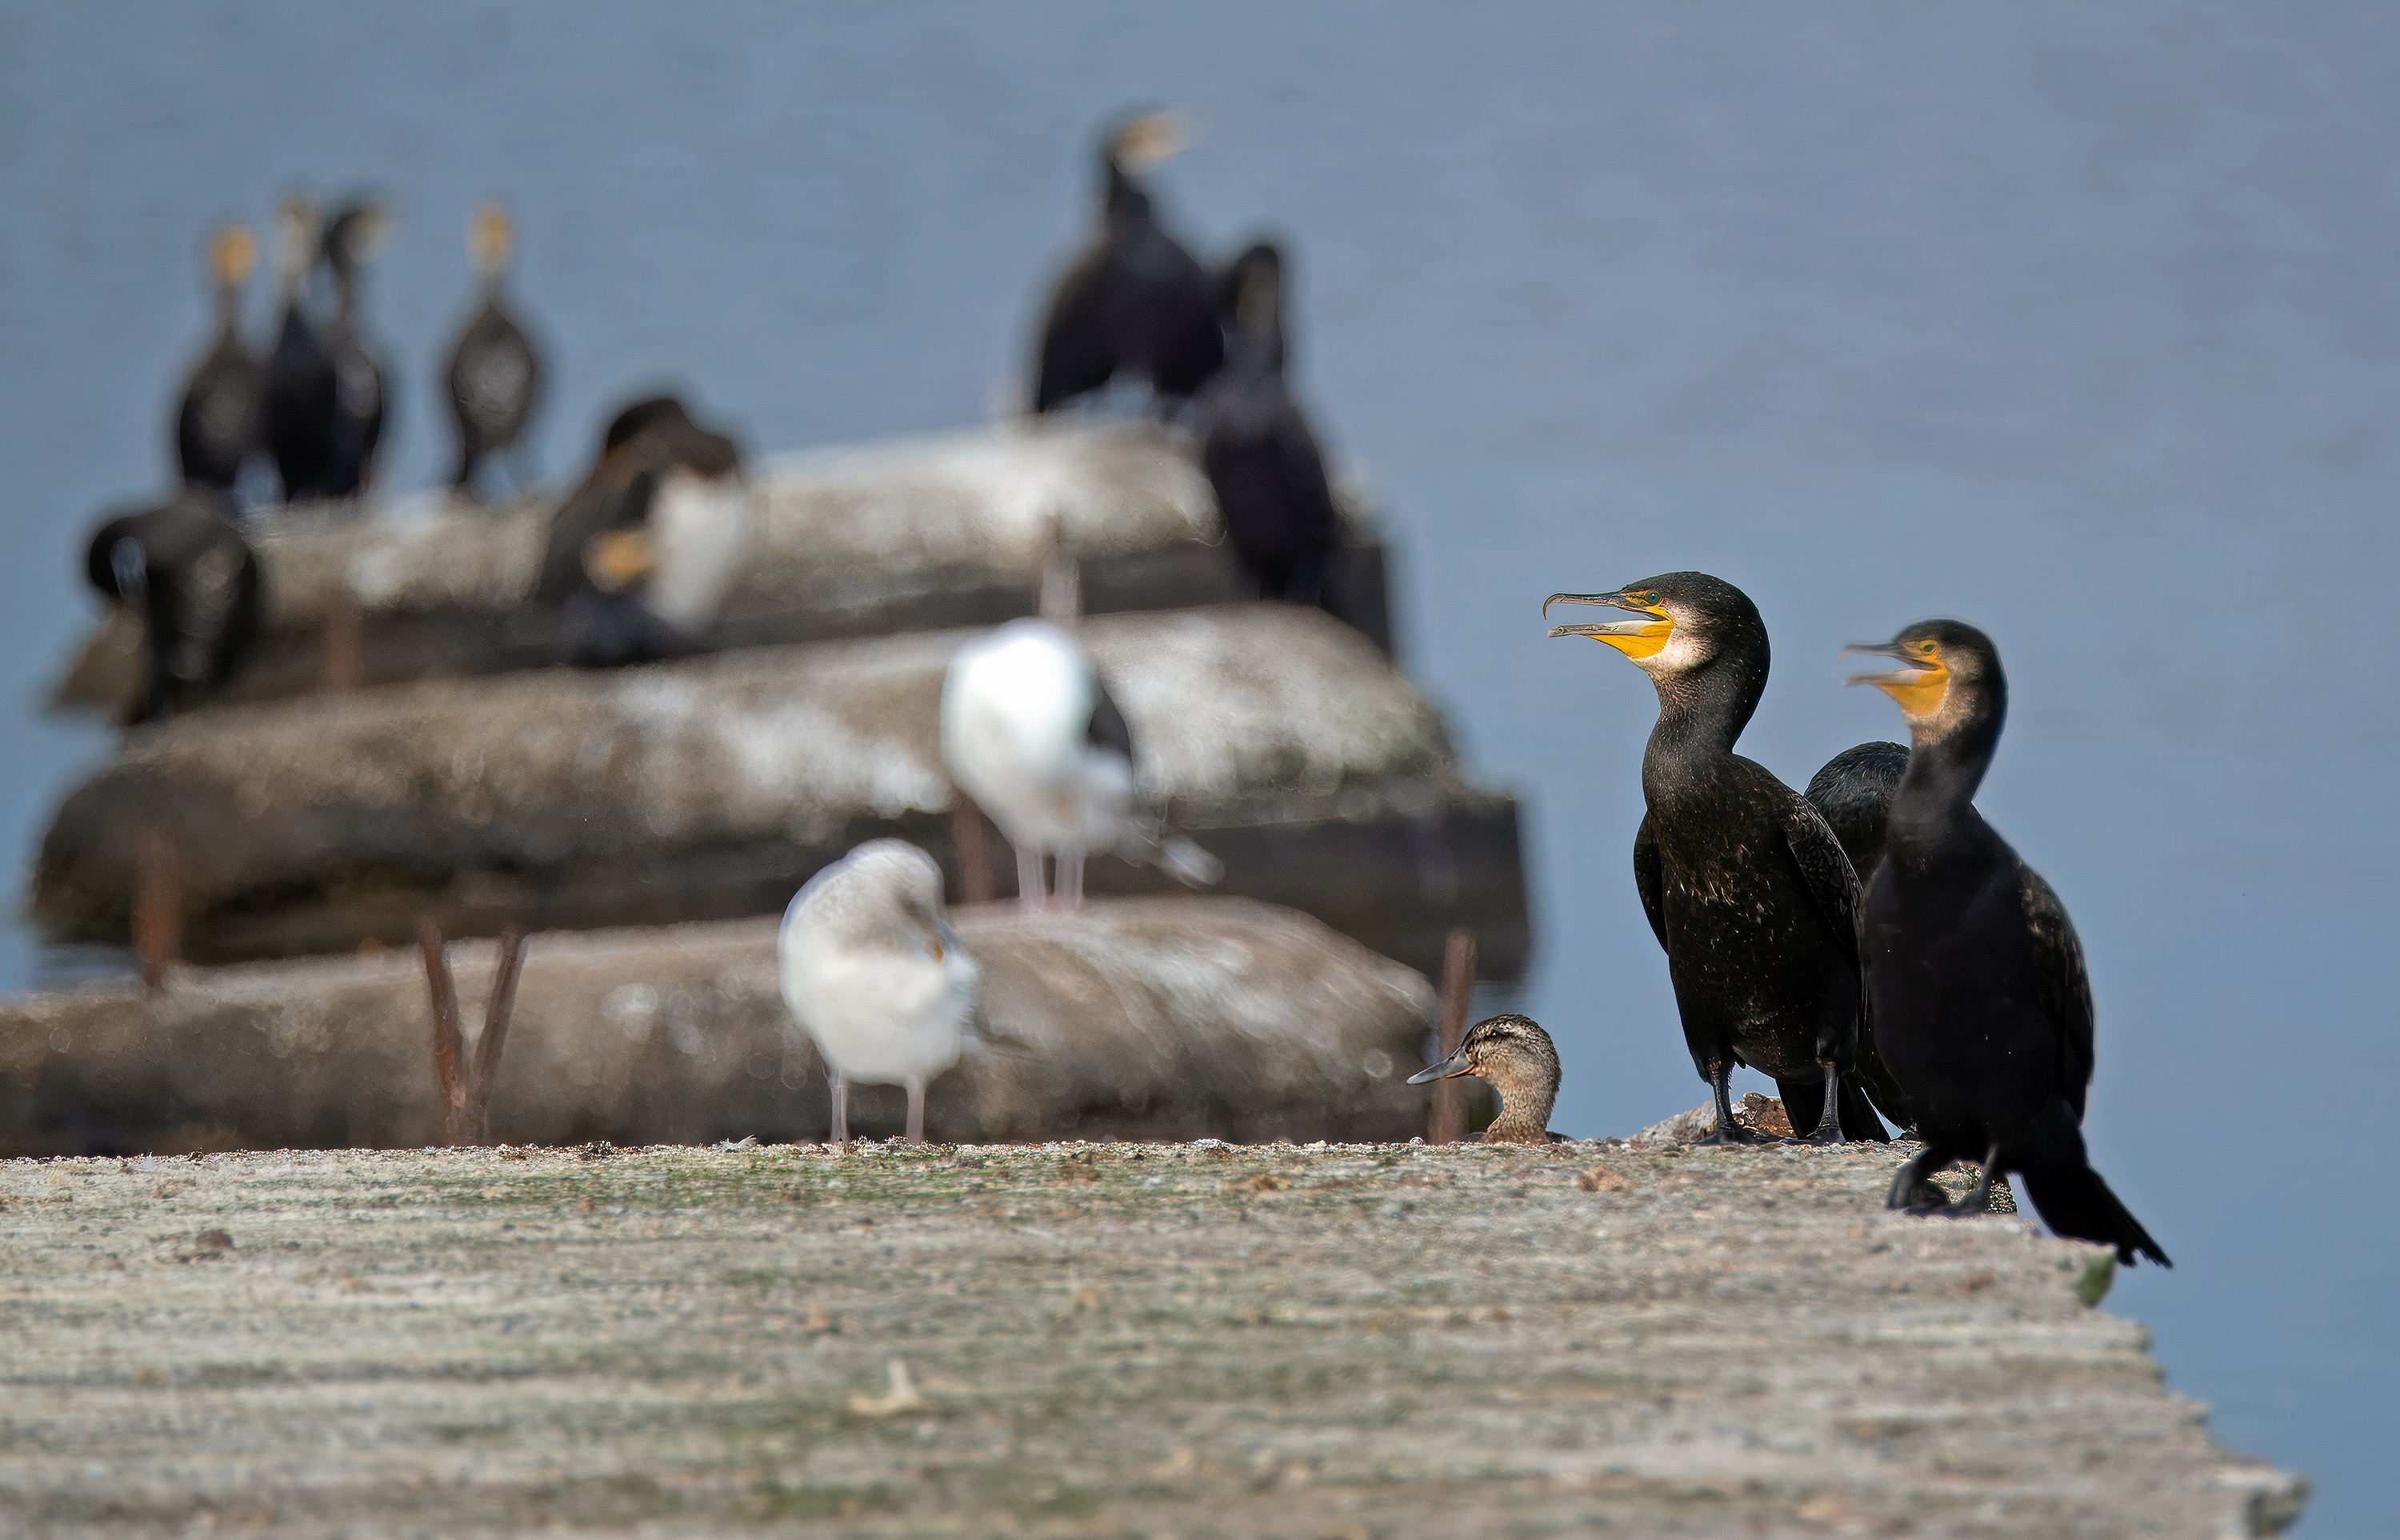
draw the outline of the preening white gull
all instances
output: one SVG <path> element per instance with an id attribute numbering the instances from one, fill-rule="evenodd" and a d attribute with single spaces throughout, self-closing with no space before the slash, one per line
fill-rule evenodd
<path id="1" fill-rule="evenodd" d="M 997 823 L 1017 853 L 1020 901 L 1030 909 L 1045 906 L 1043 857 L 1056 857 L 1057 906 L 1073 910 L 1081 902 L 1085 854 L 1101 852 L 1156 867 L 1190 886 L 1208 885 L 1221 877 L 1221 864 L 1188 838 L 1163 835 L 1159 819 L 1139 803 L 1130 731 L 1084 650 L 1064 628 L 1042 619 L 1014 620 L 960 648 L 948 671 L 941 703 L 941 750 L 951 777 Z"/>
<path id="2" fill-rule="evenodd" d="M 848 1138 L 848 1083 L 903 1084 L 907 1094 L 907 1138 L 923 1139 L 925 1092 L 932 1080 L 960 1058 L 975 1015 L 978 966 L 959 945 L 944 916 L 942 874 L 930 855 L 903 840 L 888 838 L 867 841 L 810 879 L 786 909 L 778 938 L 782 989 L 795 1027 L 811 1038 L 827 1067 L 835 1142 Z"/>

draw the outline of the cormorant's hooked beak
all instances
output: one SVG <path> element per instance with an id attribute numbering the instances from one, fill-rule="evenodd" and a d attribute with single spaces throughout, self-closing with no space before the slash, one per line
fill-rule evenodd
<path id="1" fill-rule="evenodd" d="M 603 593 L 619 593 L 649 577 L 658 564 L 648 531 L 631 529 L 607 532 L 591 539 L 584 552 L 584 565 L 588 575 Z"/>
<path id="2" fill-rule="evenodd" d="M 1674 620 L 1652 594 L 1648 604 L 1622 591 L 1604 593 L 1555 593 L 1544 602 L 1544 616 L 1551 605 L 1561 603 L 1613 607 L 1632 612 L 1638 619 L 1620 621 L 1564 624 L 1549 628 L 1548 636 L 1584 636 L 1604 643 L 1636 661 L 1652 656 L 1664 647 L 1674 628 Z"/>
<path id="3" fill-rule="evenodd" d="M 1475 1072 L 1467 1057 L 1466 1047 L 1462 1047 L 1441 1061 L 1410 1077 L 1407 1083 L 1417 1084 Z"/>
<path id="4" fill-rule="evenodd" d="M 1127 123 L 1117 134 L 1114 146 L 1119 163 L 1125 170 L 1138 174 L 1148 171 L 1181 151 L 1189 142 L 1181 121 L 1174 113 L 1163 111 L 1145 115 Z"/>
<path id="5" fill-rule="evenodd" d="M 1921 643 L 1912 647 L 1897 640 L 1888 644 L 1855 644 L 1843 647 L 1841 656 L 1863 655 L 1890 658 L 1903 665 L 1896 670 L 1851 675 L 1845 681 L 1846 686 L 1872 685 L 1886 691 L 1910 718 L 1931 716 L 1939 711 L 1947 688 L 1949 675 L 1934 643 Z"/>

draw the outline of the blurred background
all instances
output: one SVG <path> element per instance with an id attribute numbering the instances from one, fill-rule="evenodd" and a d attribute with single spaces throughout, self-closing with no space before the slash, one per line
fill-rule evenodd
<path id="1" fill-rule="evenodd" d="M 1543 638 L 1541 596 L 1697 566 L 1746 588 L 1775 637 L 1777 670 L 1743 749 L 1795 785 L 1842 746 L 1902 732 L 1880 695 L 1842 689 L 1838 647 L 1940 613 L 1984 626 L 2008 661 L 2015 707 L 1981 807 L 2065 897 L 2093 961 L 2101 1046 L 2088 1126 L 2096 1164 L 2179 1261 L 2122 1276 L 2108 1305 L 2150 1324 L 2173 1386 L 2211 1402 L 2219 1437 L 2318 1479 L 2305 1535 L 2366 1535 L 2380 1522 L 2374 1469 L 2395 1433 L 2391 1226 L 2357 1212 L 2379 1180 L 2346 1159 L 2380 1122 L 2395 1057 L 2383 948 L 2394 917 L 2390 511 L 2400 456 L 2400 14 L 2374 5 L 1943 7 L 1229 6 L 1170 11 L 1071 5 L 835 8 L 426 5 L 375 10 L 225 3 L 0 9 L 0 432 L 9 473 L 0 579 L 0 824 L 21 869 L 58 796 L 111 752 L 112 730 L 36 715 L 47 681 L 96 610 L 76 569 L 96 511 L 168 488 L 173 398 L 211 324 L 200 252 L 220 221 L 266 229 L 288 187 L 380 192 L 395 218 L 372 279 L 370 329 L 390 364 L 386 492 L 443 479 L 452 455 L 437 361 L 472 296 L 460 234 L 479 201 L 505 198 L 516 217 L 515 302 L 548 350 L 533 458 L 552 484 L 580 472 L 596 420 L 637 384 L 673 384 L 761 451 L 975 424 L 1018 388 L 1045 284 L 1088 227 L 1095 131 L 1128 107 L 1181 108 L 1195 143 L 1153 179 L 1168 224 L 1210 261 L 1271 227 L 1292 252 L 1296 380 L 1331 455 L 1371 485 L 1392 541 L 1399 657 L 1439 701 L 1480 775 L 1523 792 L 1536 952 L 1520 1002 L 1556 1035 L 1567 1068 L 1558 1129 L 1617 1135 L 1701 1099 L 1628 869 L 1651 688 L 1605 649 Z M 0 986 L 21 989 L 90 965 L 16 926 L 0 942 Z"/>

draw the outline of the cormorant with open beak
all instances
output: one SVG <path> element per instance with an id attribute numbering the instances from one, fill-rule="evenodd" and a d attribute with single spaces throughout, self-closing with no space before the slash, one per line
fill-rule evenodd
<path id="1" fill-rule="evenodd" d="M 1496 1015 L 1479 1022 L 1464 1035 L 1457 1049 L 1447 1058 L 1410 1077 L 1408 1083 L 1418 1084 L 1461 1075 L 1472 1075 L 1492 1084 L 1502 1099 L 1501 1113 L 1481 1136 L 1484 1142 L 1548 1143 L 1560 1138 L 1546 1128 L 1561 1080 L 1561 1066 L 1555 1048 L 1546 1030 L 1529 1017 L 1512 1013 Z"/>
<path id="2" fill-rule="evenodd" d="M 2035 1208 L 2057 1233 L 2113 1245 L 2125 1263 L 2143 1254 L 2170 1266 L 2162 1250 L 2089 1165 L 2080 1127 L 2094 1056 L 2093 1008 L 2081 945 L 2057 895 L 1980 816 L 1972 798 L 1990 763 L 2006 711 L 2006 684 L 1995 647 L 1982 632 L 1955 620 L 1912 625 L 1889 644 L 1848 649 L 1895 659 L 1900 668 L 1848 680 L 1878 686 L 1902 707 L 1915 743 L 1888 819 L 1885 854 L 1866 900 L 1865 947 L 1879 1048 L 1914 1108 L 1926 1152 L 1901 1171 L 1889 1193 L 1891 1206 L 1960 1214 L 1983 1213 L 1995 1175 L 2016 1171 Z M 1960 1158 L 1982 1160 L 1982 1178 L 1970 1196 L 1944 1208 L 1927 1178 Z"/>
<path id="3" fill-rule="evenodd" d="M 1716 1124 L 1704 1144 L 1758 1139 L 1733 1118 L 1727 1084 L 1732 1068 L 1745 1064 L 1776 1078 L 1794 1131 L 1816 1144 L 1887 1137 L 1857 1079 L 1862 989 L 1856 926 L 1861 895 L 1846 854 L 1819 811 L 1762 767 L 1732 751 L 1762 694 L 1769 665 L 1768 638 L 1754 605 L 1737 588 L 1707 574 L 1678 571 L 1602 593 L 1555 593 L 1544 605 L 1591 605 L 1629 612 L 1630 620 L 1554 626 L 1551 636 L 1589 636 L 1618 650 L 1651 676 L 1660 705 L 1642 767 L 1647 811 L 1635 838 L 1634 868 L 1644 911 L 1668 960 L 1688 1049 L 1715 1098 Z"/>
<path id="4" fill-rule="evenodd" d="M 255 265 L 257 248 L 248 229 L 233 224 L 217 230 L 210 244 L 210 260 L 217 313 L 217 330 L 211 347 L 187 380 L 176 418 L 177 459 L 182 479 L 191 484 L 230 494 L 259 440 L 263 372 L 241 335 L 241 293 Z"/>
<path id="5" fill-rule="evenodd" d="M 475 472 L 485 458 L 516 445 L 539 396 L 540 362 L 530 340 L 501 301 L 512 242 L 512 228 L 506 210 L 495 203 L 477 209 L 470 228 L 469 248 L 480 279 L 481 304 L 453 344 L 446 371 L 447 390 L 459 442 L 459 459 L 452 483 L 461 492 L 472 496 Z"/>
<path id="6" fill-rule="evenodd" d="M 1130 119 L 1103 141 L 1101 224 L 1094 240 L 1057 282 L 1040 335 L 1033 411 L 1043 414 L 1074 398 L 1101 388 L 1119 375 L 1145 378 L 1163 412 L 1190 398 L 1222 364 L 1224 352 L 1211 282 L 1202 266 L 1158 223 L 1150 196 L 1137 179 L 1181 148 L 1181 132 L 1171 115 L 1157 112 Z"/>
<path id="7" fill-rule="evenodd" d="M 1256 585 L 1261 597 L 1319 605 L 1337 537 L 1338 519 L 1321 450 L 1305 415 L 1290 392 L 1283 369 L 1284 310 L 1281 258 L 1266 246 L 1269 255 L 1244 266 L 1227 365 L 1207 386 L 1201 397 L 1202 458 L 1236 560 Z"/>

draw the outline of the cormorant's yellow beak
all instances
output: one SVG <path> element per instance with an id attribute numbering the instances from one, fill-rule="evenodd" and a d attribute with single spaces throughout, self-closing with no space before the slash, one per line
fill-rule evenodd
<path id="1" fill-rule="evenodd" d="M 1544 615 L 1551 605 L 1561 603 L 1614 607 L 1632 612 L 1643 619 L 1613 622 L 1596 622 L 1553 626 L 1548 636 L 1584 636 L 1610 645 L 1633 661 L 1649 658 L 1664 648 L 1674 628 L 1674 620 L 1654 594 L 1634 595 L 1620 592 L 1589 594 L 1556 593 L 1545 601 Z"/>
<path id="2" fill-rule="evenodd" d="M 255 243 L 248 229 L 239 225 L 229 225 L 220 229 L 212 238 L 211 248 L 211 264 L 217 283 L 224 287 L 236 287 L 246 281 L 254 266 L 256 254 Z"/>
<path id="3" fill-rule="evenodd" d="M 1846 679 L 1846 685 L 1871 684 L 1885 691 L 1912 721 L 1930 718 L 1940 713 L 1950 679 L 1946 666 L 1941 660 L 1939 644 L 1930 640 L 1897 641 L 1881 645 L 1859 644 L 1844 647 L 1841 656 L 1864 655 L 1893 658 L 1904 666 L 1895 671 L 1853 675 Z"/>
<path id="4" fill-rule="evenodd" d="M 1466 1049 L 1464 1045 L 1447 1058 L 1410 1077 L 1407 1083 L 1417 1084 L 1473 1073 L 1474 1070 L 1467 1057 Z"/>

